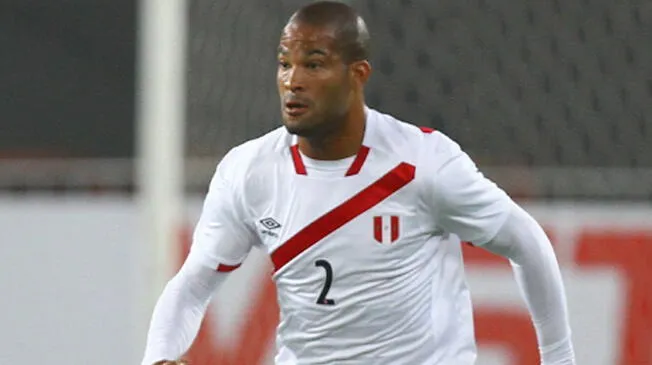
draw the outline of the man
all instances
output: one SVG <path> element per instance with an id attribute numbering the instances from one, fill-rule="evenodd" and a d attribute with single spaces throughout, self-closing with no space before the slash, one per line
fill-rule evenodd
<path id="1" fill-rule="evenodd" d="M 335 2 L 315 2 L 296 11 L 283 30 L 278 51 L 278 83 L 284 127 L 232 149 L 218 165 L 193 237 L 193 245 L 187 261 L 163 291 L 153 315 L 143 364 L 176 364 L 192 342 L 213 292 L 255 245 L 271 254 L 282 320 L 278 328 L 276 364 L 472 365 L 476 358 L 470 298 L 464 280 L 460 238 L 510 259 L 534 321 L 543 365 L 575 364 L 561 275 L 551 246 L 540 226 L 493 183 L 485 178 L 458 145 L 441 133 L 415 127 L 364 106 L 363 88 L 371 72 L 368 56 L 369 35 L 362 19 L 347 5 Z"/>

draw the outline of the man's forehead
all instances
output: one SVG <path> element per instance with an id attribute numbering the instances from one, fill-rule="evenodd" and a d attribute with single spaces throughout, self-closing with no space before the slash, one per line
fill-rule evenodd
<path id="1" fill-rule="evenodd" d="M 301 24 L 289 23 L 284 29 L 280 41 L 279 50 L 288 49 L 293 49 L 297 48 L 302 49 L 311 49 L 316 48 L 325 49 L 329 49 L 335 46 L 336 37 L 334 31 L 325 27 L 315 27 Z"/>

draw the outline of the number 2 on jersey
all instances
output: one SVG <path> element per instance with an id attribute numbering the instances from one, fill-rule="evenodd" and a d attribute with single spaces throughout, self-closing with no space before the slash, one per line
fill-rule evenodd
<path id="1" fill-rule="evenodd" d="M 315 267 L 323 267 L 326 273 L 325 283 L 319 296 L 316 303 L 322 305 L 333 305 L 336 303 L 331 299 L 327 299 L 327 295 L 330 289 L 332 282 L 333 276 L 333 272 L 331 264 L 327 260 L 320 259 L 315 262 Z"/>

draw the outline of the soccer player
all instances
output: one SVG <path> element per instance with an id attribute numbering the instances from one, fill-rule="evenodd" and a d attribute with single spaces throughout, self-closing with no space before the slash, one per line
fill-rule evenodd
<path id="1" fill-rule="evenodd" d="M 143 364 L 176 364 L 192 343 L 211 297 L 232 270 L 240 265 L 254 246 L 267 251 L 272 259 L 281 320 L 277 331 L 276 365 L 327 364 L 402 365 L 466 365 L 475 363 L 476 353 L 469 293 L 465 283 L 460 239 L 510 259 L 536 330 L 542 365 L 575 364 L 562 277 L 550 243 L 540 226 L 502 190 L 483 176 L 461 147 L 441 132 L 417 128 L 366 106 L 362 92 L 371 70 L 368 58 L 369 35 L 363 20 L 349 5 L 329 1 L 313 3 L 297 10 L 283 30 L 278 49 L 278 85 L 284 126 L 231 150 L 220 162 L 210 184 L 188 258 L 163 291 L 153 313 Z"/>

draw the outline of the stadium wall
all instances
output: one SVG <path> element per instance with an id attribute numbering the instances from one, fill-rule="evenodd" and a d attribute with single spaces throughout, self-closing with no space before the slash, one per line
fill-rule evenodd
<path id="1" fill-rule="evenodd" d="M 61 198 L 42 196 L 23 198 L 0 196 L 0 291 L 0 364 L 40 364 L 46 359 L 49 364 L 137 364 L 141 355 L 144 335 L 135 331 L 133 324 L 146 311 L 141 305 L 147 268 L 142 265 L 148 247 L 142 243 L 137 207 L 133 201 L 122 197 Z M 652 365 L 652 219 L 652 207 L 633 204 L 560 204 L 525 204 L 526 208 L 543 224 L 553 242 L 563 269 L 579 363 L 601 365 Z M 191 356 L 196 364 L 269 364 L 272 356 L 275 323 L 278 319 L 274 288 L 269 279 L 269 261 L 257 250 L 226 284 L 222 295 L 217 295 Z M 532 364 L 536 356 L 534 334 L 507 263 L 476 248 L 465 247 L 468 280 L 474 301 L 477 335 L 480 345 L 479 365 Z M 188 204 L 188 222 L 195 222 L 202 200 L 196 196 Z M 180 239 L 179 262 L 185 250 Z"/>

